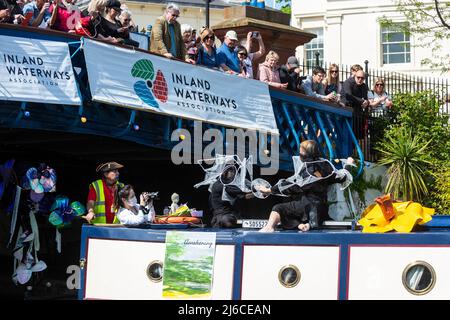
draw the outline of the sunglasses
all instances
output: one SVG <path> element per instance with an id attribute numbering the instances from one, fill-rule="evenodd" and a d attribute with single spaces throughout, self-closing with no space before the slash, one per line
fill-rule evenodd
<path id="1" fill-rule="evenodd" d="M 214 40 L 215 38 L 215 36 L 206 36 L 205 38 L 204 36 L 204 41 L 208 40 L 209 39 Z"/>
<path id="2" fill-rule="evenodd" d="M 382 83 L 377 83 L 376 86 L 384 86 L 384 84 Z"/>
<path id="3" fill-rule="evenodd" d="M 244 52 L 238 52 L 238 55 L 245 56 L 246 56 L 248 55 Z"/>
<path id="4" fill-rule="evenodd" d="M 331 70 L 331 73 L 338 73 L 338 70 Z"/>

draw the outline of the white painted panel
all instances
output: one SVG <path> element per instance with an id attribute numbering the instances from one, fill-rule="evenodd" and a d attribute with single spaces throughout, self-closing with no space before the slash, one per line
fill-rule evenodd
<path id="1" fill-rule="evenodd" d="M 154 300 L 162 298 L 162 281 L 157 283 L 151 282 L 145 274 L 149 263 L 155 260 L 164 261 L 165 249 L 165 243 L 95 239 L 89 239 L 86 274 L 87 274 L 85 299 L 145 299 Z M 234 262 L 234 246 L 228 245 L 217 245 L 215 256 L 212 299 L 231 299 Z"/>
<path id="2" fill-rule="evenodd" d="M 337 299 L 338 293 L 339 253 L 339 247 L 301 246 L 244 246 L 244 253 L 243 271 L 242 288 L 242 299 L 295 299 L 299 300 L 308 299 Z M 294 288 L 287 288 L 281 285 L 278 279 L 278 274 L 281 268 L 290 264 L 297 266 L 301 273 L 301 278 L 299 283 Z"/>
<path id="3" fill-rule="evenodd" d="M 88 248 L 86 277 L 86 288 L 85 299 L 161 299 L 162 287 L 162 281 L 157 283 L 151 282 L 146 275 L 146 271 L 149 263 L 155 260 L 164 261 L 165 247 L 165 243 L 160 243 L 95 239 L 89 239 Z"/>
<path id="4" fill-rule="evenodd" d="M 351 247 L 350 252 L 349 288 L 348 299 L 450 299 L 450 274 L 448 271 L 450 264 L 450 248 L 445 247 Z M 405 289 L 402 283 L 402 275 L 406 266 L 418 260 L 425 261 L 433 267 L 436 273 L 437 281 L 435 286 L 428 294 L 421 296 L 417 296 L 410 293 Z"/>

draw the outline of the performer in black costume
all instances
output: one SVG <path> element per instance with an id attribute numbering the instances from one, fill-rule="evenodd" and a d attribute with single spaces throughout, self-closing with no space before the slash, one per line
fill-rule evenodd
<path id="1" fill-rule="evenodd" d="M 235 205 L 235 201 L 238 199 L 249 199 L 253 197 L 252 192 L 243 192 L 237 185 L 229 185 L 233 180 L 238 169 L 234 166 L 229 166 L 223 173 L 220 179 L 213 183 L 209 199 L 209 203 L 213 214 L 213 218 L 211 223 L 213 227 L 228 228 L 233 228 L 237 226 L 237 220 L 240 215 Z M 229 200 L 223 200 L 224 187 Z"/>
<path id="2" fill-rule="evenodd" d="M 285 229 L 298 229 L 302 231 L 306 231 L 318 228 L 327 217 L 328 219 L 327 192 L 329 185 L 336 183 L 342 183 L 346 181 L 351 174 L 342 170 L 338 172 L 329 161 L 319 158 L 319 151 L 316 142 L 312 140 L 306 140 L 300 144 L 300 159 L 303 164 L 298 175 L 298 179 L 285 179 L 281 180 L 274 186 L 270 188 L 259 186 L 255 188 L 262 193 L 268 193 L 276 195 L 282 195 L 290 197 L 290 201 L 278 204 L 273 207 L 270 215 L 268 224 L 259 231 L 264 232 L 273 232 L 277 224 L 281 221 L 281 226 Z M 353 158 L 347 158 L 347 165 L 353 164 Z"/>

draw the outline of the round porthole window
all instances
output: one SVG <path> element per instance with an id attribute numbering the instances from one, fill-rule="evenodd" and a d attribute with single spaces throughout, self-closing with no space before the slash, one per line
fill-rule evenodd
<path id="1" fill-rule="evenodd" d="M 403 284 L 407 291 L 415 295 L 424 295 L 430 292 L 433 288 L 436 282 L 436 275 L 435 271 L 431 265 L 423 261 L 417 261 L 408 265 L 403 272 L 402 280 Z"/>
<path id="2" fill-rule="evenodd" d="M 163 263 L 160 261 L 154 261 L 150 263 L 147 268 L 147 275 L 149 279 L 153 282 L 159 282 L 162 280 L 163 268 Z"/>
<path id="3" fill-rule="evenodd" d="M 299 270 L 296 266 L 292 265 L 287 265 L 280 269 L 278 276 L 279 280 L 279 281 L 284 287 L 289 288 L 295 287 L 299 282 L 301 277 L 301 274 Z"/>

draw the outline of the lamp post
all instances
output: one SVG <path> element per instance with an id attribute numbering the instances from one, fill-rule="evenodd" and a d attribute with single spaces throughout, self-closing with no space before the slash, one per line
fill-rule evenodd
<path id="1" fill-rule="evenodd" d="M 206 4 L 206 25 L 209 29 L 210 25 L 210 2 L 214 1 L 212 0 L 205 0 Z"/>

